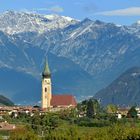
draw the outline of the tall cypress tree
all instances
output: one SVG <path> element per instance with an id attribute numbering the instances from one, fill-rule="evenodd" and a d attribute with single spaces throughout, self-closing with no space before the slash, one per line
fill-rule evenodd
<path id="1" fill-rule="evenodd" d="M 132 106 L 128 112 L 128 116 L 132 118 L 137 118 L 137 111 L 135 106 Z"/>
<path id="2" fill-rule="evenodd" d="M 93 101 L 91 98 L 87 103 L 87 117 L 92 118 L 94 115 L 94 107 L 93 104 L 94 106 Z"/>

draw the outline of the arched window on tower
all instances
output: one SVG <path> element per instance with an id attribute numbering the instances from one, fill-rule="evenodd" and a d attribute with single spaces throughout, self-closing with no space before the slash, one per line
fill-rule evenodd
<path id="1" fill-rule="evenodd" d="M 47 88 L 45 88 L 45 92 L 47 92 Z"/>

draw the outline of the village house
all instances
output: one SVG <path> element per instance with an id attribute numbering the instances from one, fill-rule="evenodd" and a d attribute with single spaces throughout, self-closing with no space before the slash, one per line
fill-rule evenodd
<path id="1" fill-rule="evenodd" d="M 7 131 L 16 129 L 16 126 L 13 124 L 9 124 L 9 123 L 5 121 L 6 122 L 1 122 L 0 125 L 0 130 L 7 130 Z"/>
<path id="2" fill-rule="evenodd" d="M 120 119 L 124 117 L 127 117 L 128 112 L 130 108 L 118 108 L 117 112 L 117 116 L 119 120 Z"/>

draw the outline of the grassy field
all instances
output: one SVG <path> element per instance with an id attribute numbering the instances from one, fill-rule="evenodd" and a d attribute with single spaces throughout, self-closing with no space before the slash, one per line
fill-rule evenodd
<path id="1" fill-rule="evenodd" d="M 131 119 L 127 120 L 121 120 L 106 126 L 100 126 L 96 127 L 90 126 L 91 127 L 84 126 L 80 126 L 78 125 L 65 120 L 61 120 L 58 126 L 54 129 L 48 130 L 50 131 L 45 131 L 43 132 L 42 130 L 38 131 L 38 133 L 31 129 L 30 125 L 23 125 L 19 127 L 14 131 L 11 132 L 7 131 L 0 131 L 0 136 L 10 136 L 9 140 L 140 140 L 140 120 L 135 120 L 135 121 Z M 97 120 L 92 120 L 97 123 Z"/>

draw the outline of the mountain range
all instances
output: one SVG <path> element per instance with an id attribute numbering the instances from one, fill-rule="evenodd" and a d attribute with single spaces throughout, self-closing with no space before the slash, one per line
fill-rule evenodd
<path id="1" fill-rule="evenodd" d="M 41 95 L 41 74 L 46 57 L 47 56 L 52 74 L 53 88 L 53 93 L 67 93 L 75 95 L 79 99 L 87 98 L 93 96 L 95 93 L 108 85 L 120 75 L 128 69 L 136 66 L 140 66 L 140 24 L 137 22 L 129 26 L 123 26 L 110 23 L 106 23 L 98 20 L 94 21 L 87 18 L 81 21 L 68 17 L 56 15 L 43 15 L 31 13 L 10 11 L 5 12 L 0 14 L 0 76 L 1 74 L 0 83 L 0 94 L 5 95 L 17 103 L 27 104 L 39 102 Z"/>

